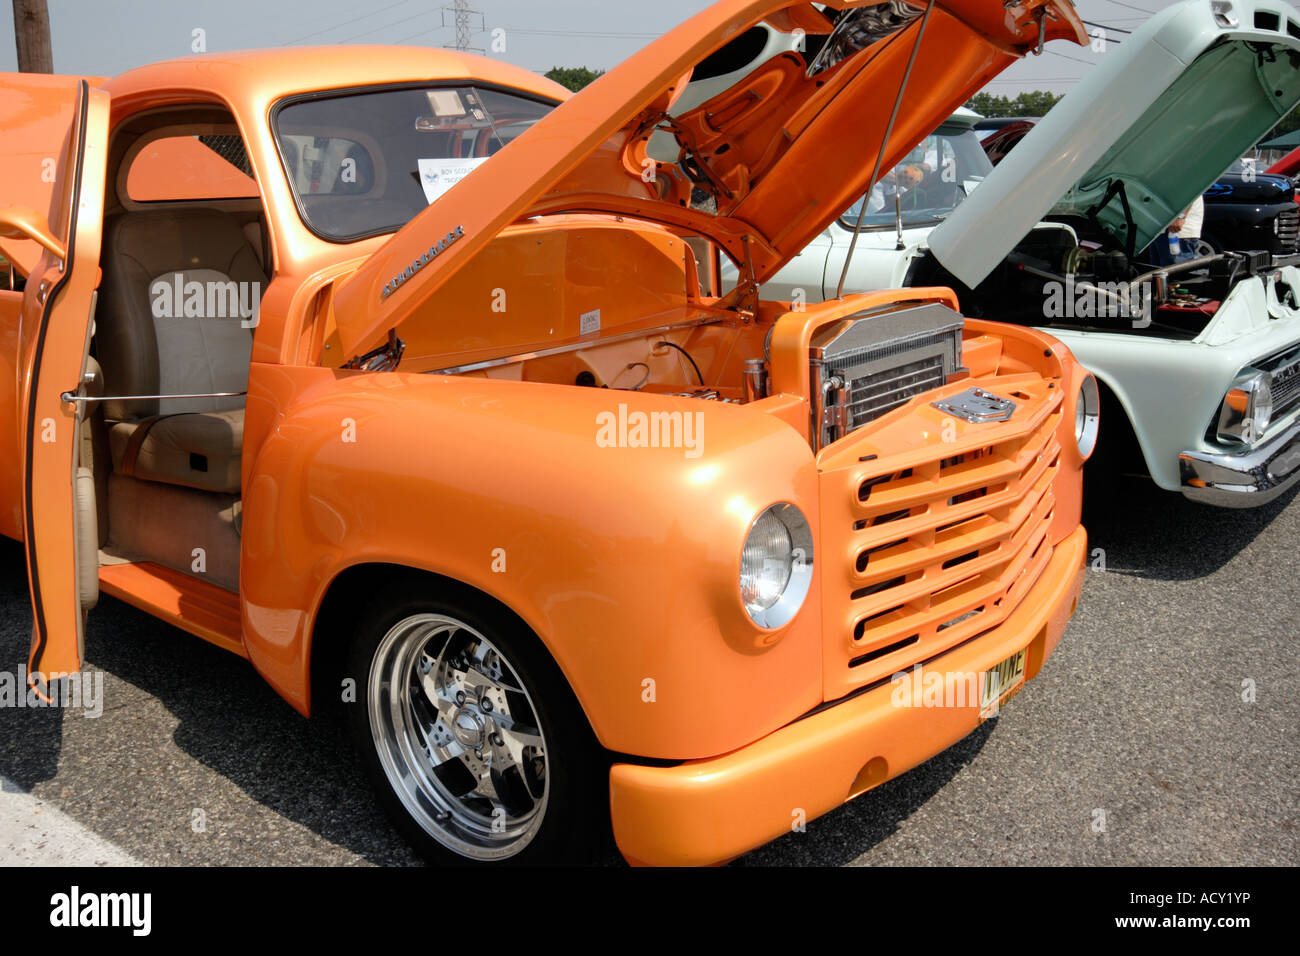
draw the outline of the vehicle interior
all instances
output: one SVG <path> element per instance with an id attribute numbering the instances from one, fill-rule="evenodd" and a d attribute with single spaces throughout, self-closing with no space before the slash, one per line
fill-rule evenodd
<path id="1" fill-rule="evenodd" d="M 245 396 L 257 309 L 273 268 L 263 204 L 234 120 L 223 108 L 199 106 L 146 112 L 119 126 L 110 137 L 101 281 L 91 333 L 88 392 L 103 400 L 87 403 L 80 446 L 80 478 L 94 489 L 79 499 L 79 524 L 94 528 L 99 566 L 106 569 L 149 562 L 234 592 L 238 587 L 240 524 L 240 474 Z"/>
<path id="2" fill-rule="evenodd" d="M 292 99 L 277 107 L 272 118 L 279 147 L 304 223 L 318 235 L 337 242 L 390 232 L 404 225 L 457 180 L 551 110 L 555 104 L 469 84 L 456 86 L 389 88 L 376 91 Z"/>
<path id="3" fill-rule="evenodd" d="M 942 125 L 924 140 L 872 188 L 867 214 L 862 216 L 862 200 L 853 204 L 839 219 L 840 226 L 851 231 L 857 229 L 860 216 L 862 230 L 894 230 L 899 217 L 905 228 L 939 223 L 993 170 L 974 132 L 966 124 L 950 122 Z"/>

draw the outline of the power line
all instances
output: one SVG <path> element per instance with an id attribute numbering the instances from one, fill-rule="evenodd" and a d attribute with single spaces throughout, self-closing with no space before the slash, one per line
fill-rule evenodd
<path id="1" fill-rule="evenodd" d="M 409 34 L 402 39 L 402 43 L 408 43 L 412 40 L 445 29 L 445 24 L 439 24 L 438 26 L 412 34 Z"/>
<path id="2" fill-rule="evenodd" d="M 1107 31 L 1110 31 L 1125 34 L 1131 34 L 1133 31 L 1128 30 L 1107 25 L 1088 20 L 1082 20 L 1082 22 L 1090 26 Z"/>
<path id="3" fill-rule="evenodd" d="M 280 44 L 283 45 L 291 45 L 302 41 L 359 21 L 370 19 L 375 15 L 408 3 L 411 0 L 399 0 L 399 2 L 369 12 L 363 15 L 334 25 Z"/>
<path id="4" fill-rule="evenodd" d="M 1094 62 L 1067 55 L 1051 49 L 1045 49 L 1045 52 L 1062 58 L 1074 62 L 1090 66 L 1095 66 Z"/>
<path id="5" fill-rule="evenodd" d="M 528 35 L 570 37 L 597 38 L 618 38 L 657 39 L 661 37 L 662 33 L 603 32 L 589 31 L 567 31 L 532 29 L 505 28 L 507 33 Z"/>
<path id="6" fill-rule="evenodd" d="M 1147 10 L 1147 9 L 1127 3 L 1122 0 L 1104 0 L 1107 2 L 1140 12 L 1152 16 L 1156 14 L 1156 11 Z"/>
<path id="7" fill-rule="evenodd" d="M 380 27 L 357 34 L 351 35 L 335 42 L 345 43 L 349 42 L 384 31 L 392 27 L 427 15 L 434 12 L 433 10 L 424 10 L 415 14 L 384 25 Z"/>

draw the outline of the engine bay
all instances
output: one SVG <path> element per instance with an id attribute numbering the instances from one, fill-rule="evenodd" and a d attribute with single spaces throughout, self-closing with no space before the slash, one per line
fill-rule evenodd
<path id="1" fill-rule="evenodd" d="M 1211 253 L 1170 265 L 1156 265 L 1089 239 L 1076 240 L 1070 229 L 1041 227 L 1033 230 L 979 286 L 972 290 L 945 269 L 927 249 L 912 265 L 908 286 L 944 285 L 957 291 L 966 316 L 1072 331 L 1113 332 L 1183 340 L 1195 339 L 1207 327 L 1237 284 L 1253 277 L 1274 276 L 1279 299 L 1293 308 L 1300 307 L 1300 290 L 1293 289 L 1277 271 L 1270 253 L 1261 251 Z M 1080 237 L 1090 234 L 1087 221 L 1074 220 L 1067 223 Z"/>

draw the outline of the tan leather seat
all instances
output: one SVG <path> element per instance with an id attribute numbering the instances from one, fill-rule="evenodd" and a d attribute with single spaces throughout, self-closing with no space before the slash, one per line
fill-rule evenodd
<path id="1" fill-rule="evenodd" d="M 251 319 L 238 306 L 257 307 L 267 282 L 255 249 L 235 219 L 219 210 L 192 208 L 124 213 L 109 224 L 104 249 L 104 275 L 96 318 L 95 346 L 107 396 L 239 392 L 246 390 L 253 331 Z M 228 398 L 119 400 L 104 403 L 114 469 L 125 475 L 216 492 L 238 493 L 244 397 Z M 196 281 L 206 293 L 198 300 L 182 293 Z"/>
<path id="2" fill-rule="evenodd" d="M 119 474 L 186 486 L 212 492 L 237 493 L 240 486 L 240 459 L 242 446 L 244 415 L 243 408 L 228 411 L 161 415 L 138 421 L 114 423 L 110 428 L 109 437 L 114 469 Z"/>

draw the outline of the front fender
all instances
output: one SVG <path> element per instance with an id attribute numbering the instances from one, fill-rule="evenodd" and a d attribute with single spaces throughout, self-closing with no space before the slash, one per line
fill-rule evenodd
<path id="1" fill-rule="evenodd" d="M 1185 341 L 1139 336 L 1121 332 L 1088 332 L 1056 329 L 1046 330 L 1066 344 L 1080 362 L 1113 392 L 1128 416 L 1150 474 L 1159 487 L 1172 491 L 1182 490 L 1179 456 L 1183 451 L 1216 453 L 1224 450 L 1207 439 L 1207 430 L 1217 415 L 1226 392 L 1242 367 L 1300 344 L 1300 312 L 1278 302 L 1274 286 L 1254 279 L 1237 283 L 1208 327 L 1195 340 Z M 1300 289 L 1300 272 L 1288 266 L 1281 273 Z"/>
<path id="2" fill-rule="evenodd" d="M 1187 448 L 1196 447 L 1237 370 L 1228 354 L 1190 342 L 1148 338 L 1118 333 L 1075 332 L 1070 330 L 1052 330 L 1076 356 L 1115 396 L 1128 417 L 1154 483 L 1167 490 L 1179 490 L 1178 453 Z M 1104 419 L 1101 423 L 1103 439 L 1108 425 Z"/>
<path id="3" fill-rule="evenodd" d="M 255 365 L 250 379 L 249 414 L 263 417 L 265 438 L 245 484 L 241 581 L 246 646 L 254 666 L 294 705 L 309 710 L 311 633 L 319 604 L 337 574 L 360 563 L 393 563 L 438 573 L 485 592 L 509 607 L 537 633 L 564 672 L 604 747 L 646 757 L 677 759 L 718 754 L 755 740 L 820 702 L 820 611 L 812 599 L 783 632 L 763 633 L 748 620 L 739 601 L 737 584 L 742 541 L 755 516 L 774 501 L 793 501 L 812 519 L 818 511 L 815 467 L 809 447 L 794 430 L 763 413 L 737 406 L 641 393 L 473 378 L 394 373 L 369 374 Z M 656 447 L 609 447 L 597 416 L 621 414 L 652 410 L 697 416 L 696 447 Z"/>

